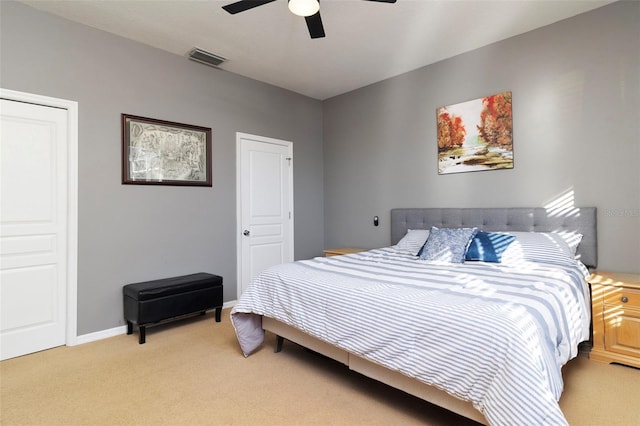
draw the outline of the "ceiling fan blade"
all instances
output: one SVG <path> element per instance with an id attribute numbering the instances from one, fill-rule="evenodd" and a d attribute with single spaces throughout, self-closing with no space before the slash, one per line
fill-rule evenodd
<path id="1" fill-rule="evenodd" d="M 276 0 L 242 0 L 234 3 L 229 4 L 221 7 L 230 14 L 235 14 L 241 12 L 275 1 Z"/>
<path id="2" fill-rule="evenodd" d="M 320 14 L 319 10 L 318 12 L 313 15 L 305 17 L 310 36 L 312 39 L 325 37 L 325 34 Z"/>

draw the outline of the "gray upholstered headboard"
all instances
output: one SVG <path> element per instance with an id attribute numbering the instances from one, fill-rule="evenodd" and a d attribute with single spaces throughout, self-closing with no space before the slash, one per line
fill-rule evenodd
<path id="1" fill-rule="evenodd" d="M 571 231 L 582 233 L 583 237 L 577 251 L 581 261 L 589 268 L 595 268 L 597 264 L 597 241 L 596 210 L 595 206 L 562 210 L 557 210 L 542 208 L 399 208 L 391 210 L 391 244 L 396 244 L 406 233 L 408 229 L 428 229 L 432 226 L 441 227 L 477 227 L 485 231 L 533 231 L 538 232 Z"/>

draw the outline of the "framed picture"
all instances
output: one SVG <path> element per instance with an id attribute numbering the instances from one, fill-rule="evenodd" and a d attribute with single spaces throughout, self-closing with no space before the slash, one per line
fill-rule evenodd
<path id="1" fill-rule="evenodd" d="M 122 113 L 122 184 L 201 186 L 212 187 L 211 166 L 211 128 L 202 127 L 130 115 Z"/>
<path id="2" fill-rule="evenodd" d="M 513 152 L 512 93 L 509 91 L 457 104 L 437 108 L 438 174 L 444 174 L 474 171 L 505 169 L 510 169 L 514 168 Z"/>

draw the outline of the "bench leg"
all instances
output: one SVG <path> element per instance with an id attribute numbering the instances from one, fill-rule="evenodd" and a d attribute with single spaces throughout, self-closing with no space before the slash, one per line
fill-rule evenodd
<path id="1" fill-rule="evenodd" d="M 276 347 L 274 351 L 276 353 L 277 353 L 281 352 L 284 339 L 281 336 L 277 335 L 276 336 Z"/>
<path id="2" fill-rule="evenodd" d="M 146 327 L 144 326 L 139 326 L 139 344 L 144 344 L 146 340 Z"/>
<path id="3" fill-rule="evenodd" d="M 133 333 L 133 326 L 132 322 L 128 321 L 127 322 L 127 335 L 129 335 Z"/>
<path id="4" fill-rule="evenodd" d="M 215 312 L 215 316 L 216 322 L 221 322 L 221 315 L 222 307 L 217 307 Z"/>

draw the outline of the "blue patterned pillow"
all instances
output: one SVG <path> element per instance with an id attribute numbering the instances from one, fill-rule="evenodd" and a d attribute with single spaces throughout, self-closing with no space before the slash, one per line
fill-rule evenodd
<path id="1" fill-rule="evenodd" d="M 465 256 L 465 260 L 474 261 L 479 261 L 499 263 L 501 262 L 502 254 L 516 238 L 515 236 L 506 234 L 478 231 L 471 241 Z"/>
<path id="2" fill-rule="evenodd" d="M 422 249 L 419 258 L 423 260 L 456 263 L 463 263 L 465 259 L 465 254 L 469 245 L 471 240 L 477 232 L 477 228 L 440 228 L 432 227 L 429 236 Z"/>

